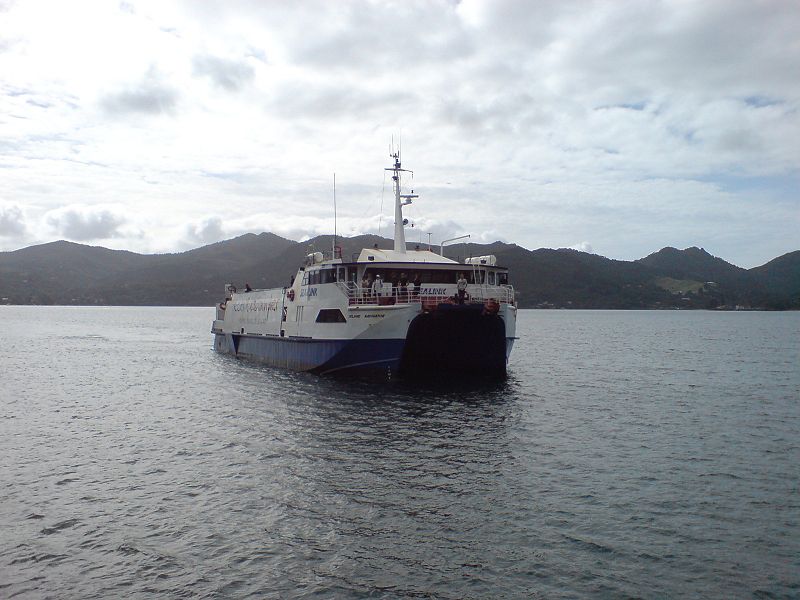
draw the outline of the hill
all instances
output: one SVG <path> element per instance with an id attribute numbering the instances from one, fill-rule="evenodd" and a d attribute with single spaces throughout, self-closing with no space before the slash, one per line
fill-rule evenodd
<path id="1" fill-rule="evenodd" d="M 246 281 L 258 288 L 286 285 L 307 253 L 331 248 L 332 236 L 320 236 L 305 242 L 295 242 L 270 233 L 245 235 L 176 254 L 146 255 L 61 241 L 0 253 L 0 297 L 5 304 L 213 305 L 220 299 L 225 282 L 241 285 Z M 526 249 L 514 244 L 499 242 L 488 244 L 462 244 L 446 247 L 445 255 L 457 259 L 488 254 L 496 255 L 500 264 L 509 268 L 520 307 L 607 308 L 712 308 L 742 306 L 749 308 L 783 309 L 800 308 L 800 251 L 792 252 L 753 269 L 745 270 L 695 247 L 682 250 L 668 247 L 636 261 L 620 261 L 570 249 Z M 391 247 L 392 241 L 375 236 L 366 235 L 349 238 L 336 238 L 346 260 L 354 258 L 363 247 Z"/>
<path id="2" fill-rule="evenodd" d="M 749 271 L 754 280 L 750 300 L 752 305 L 763 306 L 779 309 L 798 308 L 800 301 L 800 251 L 794 251 L 778 257 L 759 267 L 754 268 Z"/>
<path id="3" fill-rule="evenodd" d="M 720 284 L 737 286 L 747 280 L 747 271 L 709 254 L 702 248 L 693 247 L 681 250 L 669 246 L 635 262 L 654 269 L 668 277 L 681 280 L 689 280 L 712 281 Z"/>

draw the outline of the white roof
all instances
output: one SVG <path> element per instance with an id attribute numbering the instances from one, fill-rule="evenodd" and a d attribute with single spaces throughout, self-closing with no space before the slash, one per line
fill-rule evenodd
<path id="1" fill-rule="evenodd" d="M 458 262 L 442 256 L 428 250 L 409 250 L 405 253 L 393 250 L 377 249 L 368 249 L 364 248 L 361 252 L 357 260 L 358 263 L 426 263 L 449 264 L 459 264 Z"/>

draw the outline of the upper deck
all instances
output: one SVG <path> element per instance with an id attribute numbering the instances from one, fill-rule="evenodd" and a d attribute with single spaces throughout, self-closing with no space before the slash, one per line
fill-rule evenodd
<path id="1" fill-rule="evenodd" d="M 308 255 L 306 265 L 299 270 L 297 277 L 298 291 L 307 286 L 334 284 L 347 296 L 350 305 L 375 304 L 402 304 L 417 301 L 421 298 L 427 301 L 444 301 L 455 294 L 458 280 L 463 277 L 467 282 L 468 297 L 473 301 L 495 300 L 501 303 L 514 303 L 514 291 L 508 280 L 508 269 L 497 265 L 495 256 L 485 256 L 468 259 L 465 264 L 426 250 L 411 250 L 404 252 L 375 248 L 365 248 L 349 262 L 342 261 L 341 252 L 316 252 Z M 372 287 L 380 279 L 380 294 Z"/>

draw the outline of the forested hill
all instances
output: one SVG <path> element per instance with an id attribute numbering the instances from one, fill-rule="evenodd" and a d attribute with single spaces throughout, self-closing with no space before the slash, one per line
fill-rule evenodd
<path id="1" fill-rule="evenodd" d="M 331 248 L 331 236 L 321 236 L 305 242 L 294 242 L 270 233 L 249 234 L 181 253 L 157 255 L 145 255 L 61 241 L 0 253 L 0 302 L 7 304 L 130 305 L 212 305 L 220 300 L 225 282 L 250 283 L 255 287 L 285 286 L 309 251 Z M 791 252 L 754 269 L 742 269 L 695 247 L 680 250 L 668 247 L 636 261 L 619 261 L 569 249 L 528 250 L 516 245 L 497 242 L 490 244 L 464 244 L 446 247 L 446 255 L 455 259 L 494 253 L 500 264 L 510 268 L 520 307 L 569 308 L 730 308 L 800 309 L 800 251 Z M 392 241 L 374 236 L 336 239 L 346 259 L 357 254 L 363 247 L 392 247 Z"/>

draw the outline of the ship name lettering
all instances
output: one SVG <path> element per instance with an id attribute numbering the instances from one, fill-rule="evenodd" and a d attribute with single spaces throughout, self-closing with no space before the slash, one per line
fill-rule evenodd
<path id="1" fill-rule="evenodd" d="M 235 312 L 264 312 L 277 311 L 278 305 L 277 300 L 273 300 L 269 301 L 259 301 L 241 302 L 233 303 L 232 307 Z"/>

